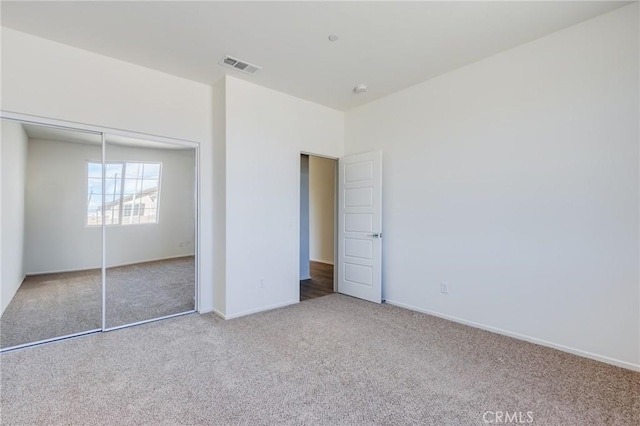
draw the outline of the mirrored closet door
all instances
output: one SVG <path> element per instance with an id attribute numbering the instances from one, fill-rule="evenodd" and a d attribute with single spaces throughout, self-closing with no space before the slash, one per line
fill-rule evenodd
<path id="1" fill-rule="evenodd" d="M 193 147 L 115 136 L 106 134 L 105 163 L 105 188 L 104 219 L 106 227 L 106 329 L 113 328 L 195 310 L 196 188 L 196 151 Z"/>
<path id="2" fill-rule="evenodd" d="M 2 119 L 2 261 L 0 337 L 0 350 L 32 343 L 100 330 L 102 326 L 101 310 L 102 298 L 102 233 L 100 227 L 96 226 L 94 213 L 101 203 L 98 177 L 101 171 L 102 153 L 102 138 L 101 134 Z"/>
<path id="3" fill-rule="evenodd" d="M 185 142 L 169 143 L 15 120 L 2 119 L 1 157 L 2 161 L 2 236 L 0 296 L 0 350 L 4 351 L 62 338 L 105 331 L 196 311 L 197 183 L 197 145 Z"/>

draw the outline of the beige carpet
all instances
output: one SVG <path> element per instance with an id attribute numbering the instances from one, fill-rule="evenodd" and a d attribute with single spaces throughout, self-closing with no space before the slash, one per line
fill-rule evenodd
<path id="1" fill-rule="evenodd" d="M 50 274 L 27 277 L 0 319 L 0 347 L 5 348 L 27 343 L 101 328 L 102 290 L 100 269 L 85 271 Z M 107 269 L 107 328 L 193 310 L 195 290 L 195 257 L 190 256 L 179 258 L 147 262 Z"/>
<path id="2" fill-rule="evenodd" d="M 482 425 L 485 411 L 531 412 L 535 425 L 640 425 L 640 374 L 388 305 L 378 305 L 335 294 L 285 308 L 228 321 L 222 320 L 212 314 L 186 316 L 107 333 L 1 354 L 1 412 L 3 425 L 55 424 L 92 425 L 121 424 L 175 425 L 179 424 L 260 425 Z"/>

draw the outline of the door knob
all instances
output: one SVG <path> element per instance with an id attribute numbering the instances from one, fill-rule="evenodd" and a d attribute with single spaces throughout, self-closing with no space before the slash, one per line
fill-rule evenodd
<path id="1" fill-rule="evenodd" d="M 382 237 L 382 233 L 374 233 L 373 235 L 372 233 L 372 237 L 376 238 L 380 238 Z"/>

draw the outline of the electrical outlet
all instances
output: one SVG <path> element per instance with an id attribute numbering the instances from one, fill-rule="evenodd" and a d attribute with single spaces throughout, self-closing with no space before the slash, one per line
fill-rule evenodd
<path id="1" fill-rule="evenodd" d="M 260 288 L 264 288 L 264 278 L 261 278 L 260 281 L 259 286 Z"/>
<path id="2" fill-rule="evenodd" d="M 450 293 L 449 292 L 449 286 L 448 282 L 443 282 L 445 281 L 441 282 L 441 293 L 446 294 Z"/>

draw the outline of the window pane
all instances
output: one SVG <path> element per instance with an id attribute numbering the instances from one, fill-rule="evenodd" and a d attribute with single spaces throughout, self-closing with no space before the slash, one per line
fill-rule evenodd
<path id="1" fill-rule="evenodd" d="M 145 207 L 143 216 L 142 214 L 139 219 L 140 223 L 156 223 L 157 221 L 156 212 L 158 211 L 155 209 L 150 209 Z"/>
<path id="2" fill-rule="evenodd" d="M 94 193 L 101 193 L 102 191 L 102 179 L 100 178 L 89 178 L 88 181 L 88 192 L 89 194 Z"/>
<path id="3" fill-rule="evenodd" d="M 107 164 L 106 167 L 105 193 L 112 196 L 119 195 L 121 190 L 122 174 L 122 164 Z"/>
<path id="4" fill-rule="evenodd" d="M 110 208 L 115 204 L 119 204 L 120 200 L 120 196 L 119 193 L 114 193 L 116 194 L 110 193 L 112 194 L 106 194 L 105 197 L 105 206 L 106 208 Z"/>
<path id="5" fill-rule="evenodd" d="M 113 193 L 115 189 L 118 193 L 120 190 L 120 182 L 123 180 L 116 176 L 107 176 L 106 182 L 105 185 L 105 191 L 108 195 L 109 194 Z"/>
<path id="6" fill-rule="evenodd" d="M 151 188 L 155 188 L 157 191 L 158 184 L 158 180 L 154 179 L 155 180 L 143 180 L 142 183 L 141 188 L 143 191 Z"/>
<path id="7" fill-rule="evenodd" d="M 157 213 L 157 209 L 155 208 L 150 208 L 146 206 L 145 205 L 144 214 L 146 216 L 155 218 Z"/>
<path id="8" fill-rule="evenodd" d="M 88 215 L 89 214 L 94 214 L 95 212 L 100 210 L 100 206 L 102 205 L 102 194 L 98 193 L 92 193 L 88 195 L 87 206 Z"/>
<path id="9" fill-rule="evenodd" d="M 126 178 L 136 178 L 141 175 L 142 171 L 142 164 L 140 163 L 126 163 L 126 168 L 125 170 Z"/>
<path id="10" fill-rule="evenodd" d="M 105 209 L 104 213 L 105 219 L 105 224 L 109 225 L 110 224 L 116 224 L 120 223 L 119 219 L 120 209 L 120 202 L 118 198 L 115 202 L 109 202 L 105 203 Z"/>
<path id="11" fill-rule="evenodd" d="M 101 163 L 93 163 L 89 162 L 88 165 L 88 177 L 91 178 L 97 178 L 101 179 L 102 177 L 102 167 Z"/>
<path id="12" fill-rule="evenodd" d="M 102 224 L 100 216 L 88 216 L 87 219 L 87 225 L 92 226 L 96 225 L 100 225 Z"/>
<path id="13" fill-rule="evenodd" d="M 101 225 L 102 185 L 102 163 L 88 162 L 87 167 L 88 176 L 87 183 L 87 201 L 86 224 L 90 226 Z"/>
<path id="14" fill-rule="evenodd" d="M 143 178 L 148 179 L 153 178 L 157 179 L 160 175 L 160 164 L 158 163 L 148 163 L 144 164 L 144 169 Z"/>
<path id="15" fill-rule="evenodd" d="M 99 225 L 104 214 L 104 223 L 108 225 L 120 224 L 153 223 L 157 222 L 157 205 L 159 194 L 159 183 L 161 167 L 161 163 L 149 163 L 129 162 L 127 163 L 109 163 L 105 165 L 104 202 L 104 213 L 102 209 L 102 181 L 101 176 L 102 166 L 98 163 L 88 163 L 89 177 L 87 183 L 87 224 Z"/>
<path id="16" fill-rule="evenodd" d="M 124 195 L 131 195 L 135 194 L 139 192 L 137 188 L 138 183 L 138 179 L 132 179 L 126 178 L 124 184 Z"/>
<path id="17" fill-rule="evenodd" d="M 101 225 L 101 216 L 102 194 L 98 192 L 88 194 L 87 205 L 87 225 Z"/>
<path id="18" fill-rule="evenodd" d="M 123 164 L 119 163 L 108 163 L 105 165 L 106 175 L 108 177 L 112 177 L 115 175 L 119 175 L 117 176 L 122 177 L 122 172 Z"/>

